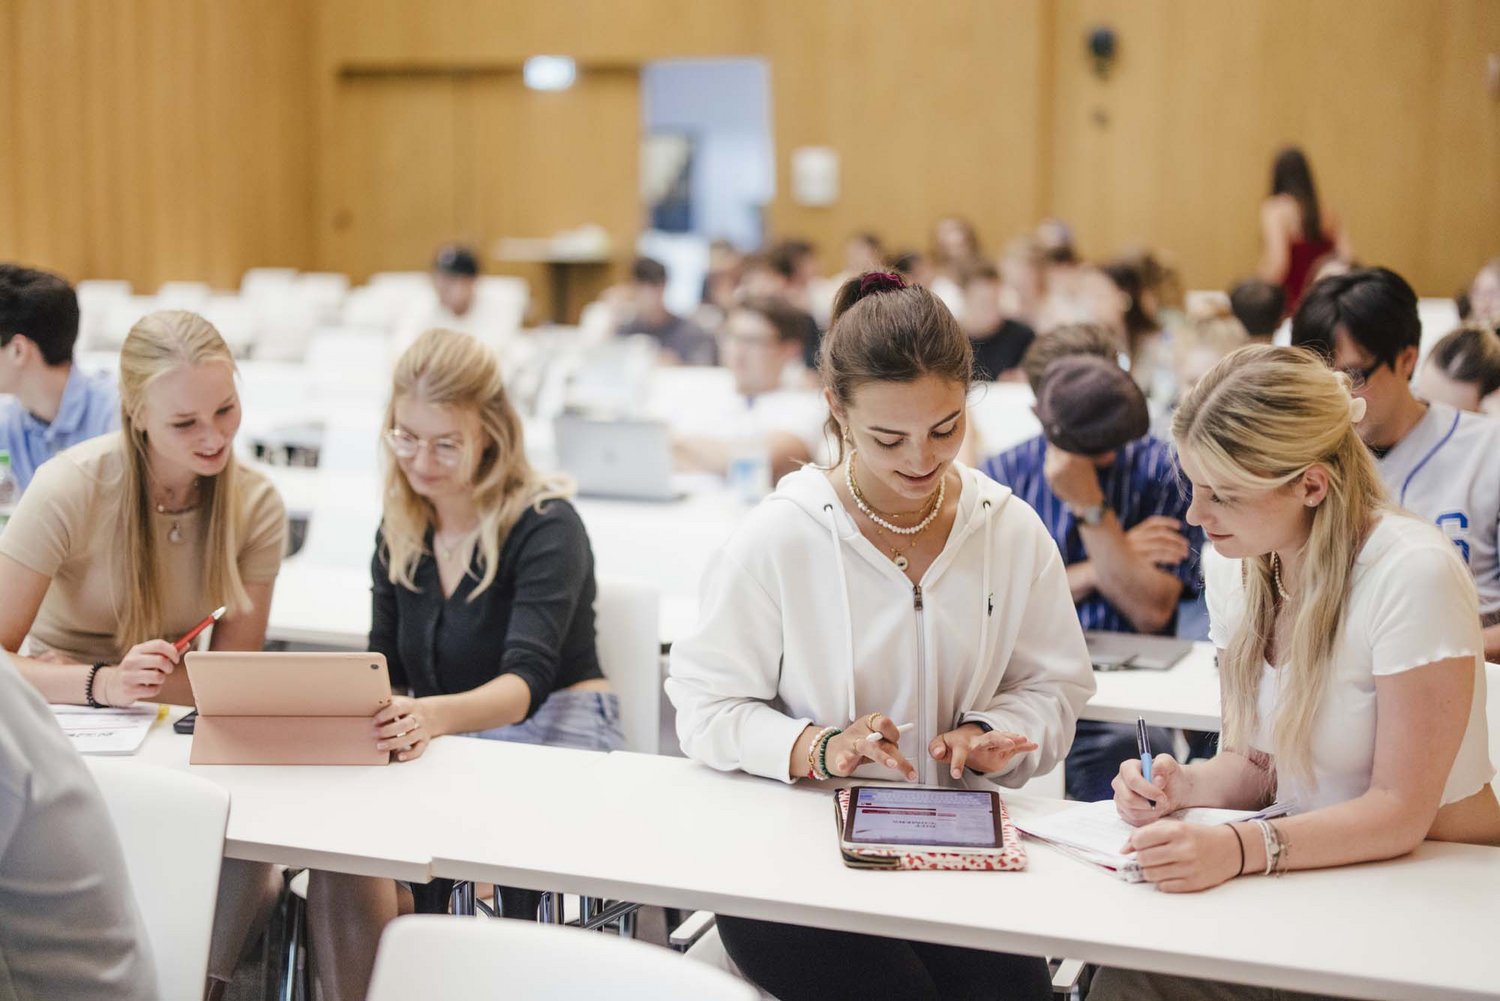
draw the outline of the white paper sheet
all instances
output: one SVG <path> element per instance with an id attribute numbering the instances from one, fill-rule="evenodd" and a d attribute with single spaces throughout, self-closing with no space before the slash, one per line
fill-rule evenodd
<path id="1" fill-rule="evenodd" d="M 160 713 L 160 707 L 153 705 L 147 705 L 118 708 L 95 708 L 67 705 L 52 705 L 51 709 L 60 726 L 80 753 L 100 755 L 132 755 L 139 749 Z"/>

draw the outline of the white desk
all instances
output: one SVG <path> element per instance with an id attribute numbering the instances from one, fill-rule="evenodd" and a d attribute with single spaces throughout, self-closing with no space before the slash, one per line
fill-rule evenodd
<path id="1" fill-rule="evenodd" d="M 490 850 L 472 834 L 449 839 L 433 860 L 434 874 L 701 909 L 771 920 L 1172 972 L 1380 998 L 1500 998 L 1500 959 L 1491 942 L 1500 918 L 1500 849 L 1426 844 L 1411 858 L 1374 866 L 1294 874 L 1279 880 L 1247 878 L 1199 895 L 1174 896 L 1119 881 L 1042 846 L 1029 845 L 1030 869 L 1020 873 L 878 873 L 846 869 L 839 861 L 828 790 L 713 772 L 682 759 L 614 753 L 584 784 L 606 810 L 604 825 L 529 825 L 520 855 Z M 1016 813 L 1057 809 L 1055 801 L 1007 797 Z M 1252 933 L 1227 934 L 1229 924 Z"/>
<path id="2" fill-rule="evenodd" d="M 993 949 L 1376 998 L 1500 999 L 1500 954 L 1490 941 L 1500 923 L 1500 850 L 1428 843 L 1408 858 L 1381 864 L 1236 881 L 1205 894 L 1175 896 L 1123 883 L 1041 846 L 1030 845 L 1030 868 L 1020 873 L 881 873 L 846 869 L 838 858 L 828 789 L 718 773 L 682 759 L 629 754 L 610 755 L 443 737 L 417 762 L 380 768 L 191 768 L 232 794 L 226 855 L 399 878 L 465 878 Z M 162 723 L 151 734 L 139 759 L 186 769 L 188 742 Z M 1009 794 L 1007 801 L 1016 815 L 1059 808 L 1057 802 Z"/>
<path id="3" fill-rule="evenodd" d="M 1208 642 L 1197 642 L 1190 653 L 1174 667 L 1165 671 L 1129 670 L 1094 673 L 1098 691 L 1081 712 L 1081 719 L 1134 724 L 1139 716 L 1154 726 L 1218 732 L 1221 726 L 1221 712 L 1219 674 L 1214 662 L 1214 647 Z"/>
<path id="4" fill-rule="evenodd" d="M 174 733 L 170 724 L 187 710 L 175 706 L 153 729 L 135 760 L 193 772 L 228 790 L 231 800 L 225 855 L 235 858 L 424 882 L 433 878 L 432 854 L 447 833 L 469 833 L 495 848 L 504 845 L 511 830 L 524 826 L 512 812 L 515 804 L 549 803 L 548 817 L 566 820 L 569 803 L 558 801 L 558 774 L 578 775 L 597 770 L 607 756 L 601 753 L 462 738 L 438 739 L 417 761 L 386 766 L 190 766 L 191 738 Z"/>

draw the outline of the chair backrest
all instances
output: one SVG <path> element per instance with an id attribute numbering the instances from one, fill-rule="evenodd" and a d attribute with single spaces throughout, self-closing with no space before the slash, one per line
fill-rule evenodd
<path id="1" fill-rule="evenodd" d="M 758 992 L 726 973 L 666 949 L 597 932 L 518 921 L 463 921 L 437 915 L 410 915 L 391 922 L 382 934 L 367 1001 L 460 1001 L 467 1001 L 490 984 L 507 997 L 549 1001 L 594 996 L 630 1001 L 756 1001 Z"/>
<path id="2" fill-rule="evenodd" d="M 228 792 L 205 779 L 171 769 L 108 758 L 91 757 L 86 760 L 98 784 L 120 840 L 134 895 L 148 932 L 156 966 L 159 994 L 163 998 L 200 998 L 204 988 L 229 806 Z"/>
<path id="3" fill-rule="evenodd" d="M 655 589 L 645 585 L 618 580 L 600 579 L 595 606 L 597 647 L 601 668 L 620 703 L 622 729 L 628 750 L 643 753 L 659 753 L 662 688 L 659 595 Z"/>
<path id="4" fill-rule="evenodd" d="M 1486 663 L 1485 679 L 1487 695 L 1486 709 L 1488 726 L 1488 744 L 1492 762 L 1496 764 L 1497 774 L 1492 785 L 1500 797 L 1500 664 Z"/>

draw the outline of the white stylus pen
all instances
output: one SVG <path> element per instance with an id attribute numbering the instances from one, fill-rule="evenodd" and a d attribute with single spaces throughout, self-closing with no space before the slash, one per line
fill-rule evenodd
<path id="1" fill-rule="evenodd" d="M 904 734 L 912 730 L 915 726 L 914 722 L 898 725 L 898 734 Z M 878 731 L 874 731 L 867 735 L 866 740 L 873 743 L 883 739 L 883 735 Z"/>

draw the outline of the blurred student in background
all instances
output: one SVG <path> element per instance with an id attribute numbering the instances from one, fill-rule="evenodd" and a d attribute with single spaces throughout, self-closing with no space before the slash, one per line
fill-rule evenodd
<path id="1" fill-rule="evenodd" d="M 1458 410 L 1500 415 L 1500 332 L 1478 326 L 1461 328 L 1448 334 L 1433 346 L 1417 377 L 1416 395 L 1429 402 L 1445 404 Z"/>
<path id="2" fill-rule="evenodd" d="M 934 272 L 929 287 L 961 322 L 963 299 L 962 290 L 963 278 L 967 271 L 983 262 L 985 258 L 973 224 L 962 216 L 953 215 L 939 219 L 934 228 L 932 243 L 931 260 Z"/>
<path id="3" fill-rule="evenodd" d="M 1234 317 L 1240 322 L 1251 342 L 1269 344 L 1282 323 L 1284 315 L 1285 294 L 1282 288 L 1260 279 L 1245 279 L 1236 284 L 1229 292 L 1229 304 Z"/>
<path id="4" fill-rule="evenodd" d="M 60 276 L 12 264 L 0 264 L 0 450 L 8 451 L 12 474 L 23 491 L 40 465 L 65 448 L 117 428 L 119 419 L 118 397 L 112 377 L 88 374 L 74 364 L 73 353 L 79 327 L 79 307 L 74 289 Z"/>
<path id="5" fill-rule="evenodd" d="M 813 375 L 803 365 L 804 314 L 774 298 L 750 298 L 732 308 L 721 337 L 720 360 L 734 375 L 735 395 L 708 412 L 697 408 L 681 416 L 692 423 L 678 425 L 673 443 L 675 462 L 683 469 L 725 475 L 734 459 L 751 453 L 767 458 L 772 484 L 826 450 L 822 432 L 829 413 L 820 395 L 813 387 Z"/>
<path id="6" fill-rule="evenodd" d="M 622 336 L 646 335 L 657 341 L 660 361 L 665 364 L 712 365 L 718 359 L 715 340 L 691 321 L 670 312 L 666 307 L 665 294 L 668 276 L 664 265 L 652 258 L 641 256 L 632 262 L 629 295 L 630 316 L 621 323 L 617 333 Z"/>
<path id="7" fill-rule="evenodd" d="M 1465 293 L 1459 297 L 1458 304 L 1461 318 L 1467 322 L 1493 328 L 1500 325 L 1500 256 L 1486 262 L 1476 274 Z"/>
<path id="8" fill-rule="evenodd" d="M 1001 303 L 1001 279 L 996 267 L 981 261 L 966 273 L 963 281 L 964 303 L 962 325 L 974 352 L 976 381 L 1021 379 L 1019 366 L 1035 335 L 1031 328 L 1020 322 L 1003 315 Z"/>
<path id="9" fill-rule="evenodd" d="M 1317 262 L 1330 255 L 1345 261 L 1352 260 L 1353 250 L 1335 212 L 1321 205 L 1307 158 L 1300 148 L 1288 147 L 1279 152 L 1273 163 L 1271 189 L 1260 210 L 1262 247 L 1259 277 L 1284 289 L 1284 315 L 1294 314 L 1304 293 L 1315 278 Z"/>

